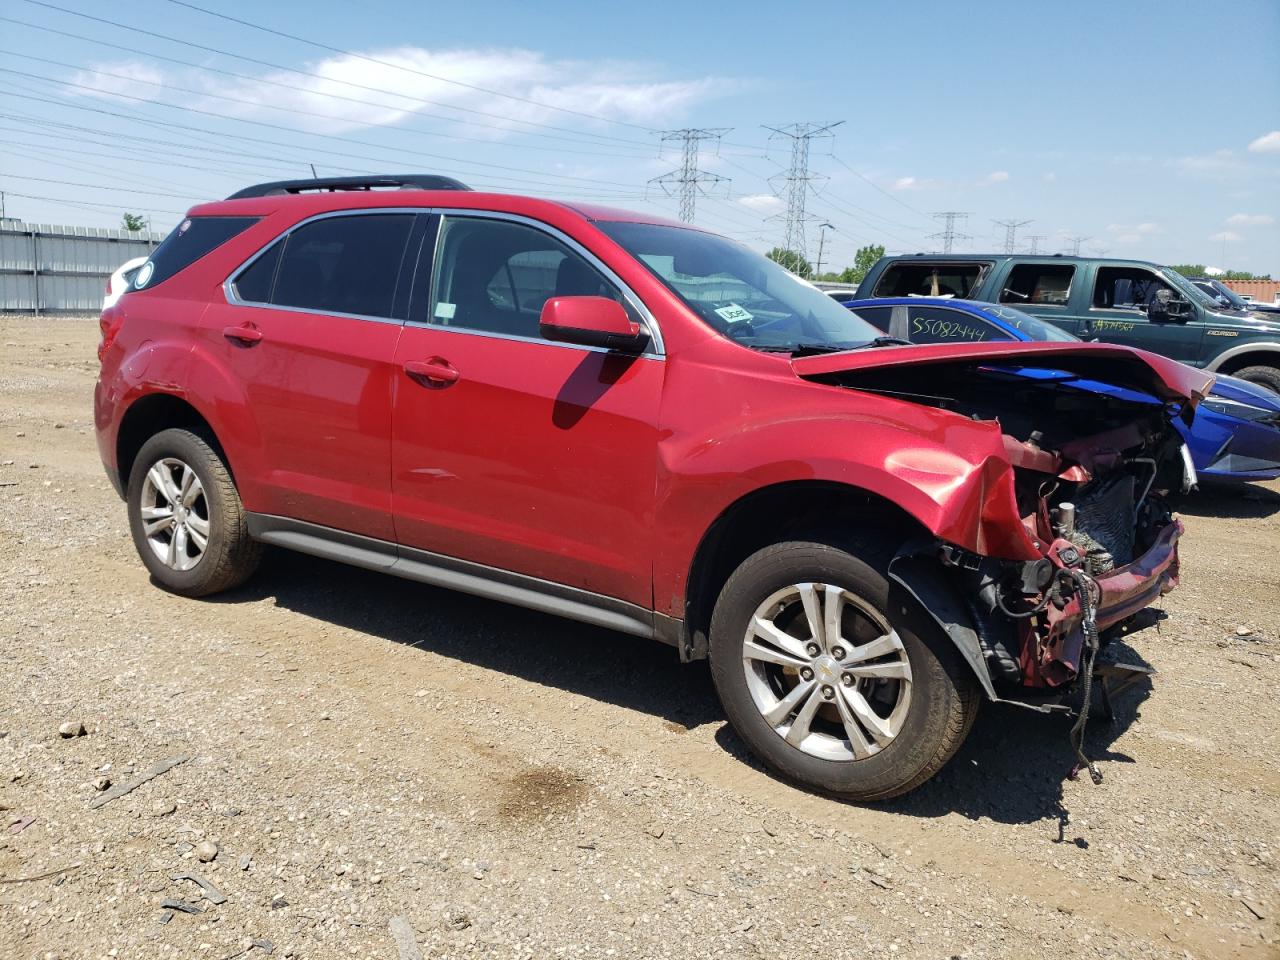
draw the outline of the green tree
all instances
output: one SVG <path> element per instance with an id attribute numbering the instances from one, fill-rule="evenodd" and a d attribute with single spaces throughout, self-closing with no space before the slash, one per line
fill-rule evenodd
<path id="1" fill-rule="evenodd" d="M 1227 270 L 1221 275 L 1220 279 L 1229 280 L 1271 280 L 1271 274 L 1255 274 L 1249 271 Z"/>
<path id="2" fill-rule="evenodd" d="M 146 225 L 145 218 L 140 215 L 125 212 L 122 217 L 122 229 L 131 232 L 138 232 L 143 230 Z"/>
<path id="3" fill-rule="evenodd" d="M 1185 277 L 1200 276 L 1205 276 L 1206 266 L 1203 264 L 1173 264 L 1169 268 Z"/>
<path id="4" fill-rule="evenodd" d="M 797 251 L 776 247 L 767 252 L 768 258 L 774 261 L 792 273 L 805 279 L 810 279 L 813 273 L 812 266 Z"/>
<path id="5" fill-rule="evenodd" d="M 861 282 L 874 264 L 885 254 L 885 246 L 877 244 L 873 244 L 859 248 L 856 252 L 854 265 L 846 268 L 839 276 L 840 282 L 855 284 Z"/>

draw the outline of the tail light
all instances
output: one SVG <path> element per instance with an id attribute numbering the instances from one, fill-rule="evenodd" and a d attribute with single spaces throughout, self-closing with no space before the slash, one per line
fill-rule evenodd
<path id="1" fill-rule="evenodd" d="M 113 305 L 102 311 L 99 322 L 101 338 L 97 353 L 100 364 L 107 351 L 118 335 L 123 324 L 124 315 Z"/>

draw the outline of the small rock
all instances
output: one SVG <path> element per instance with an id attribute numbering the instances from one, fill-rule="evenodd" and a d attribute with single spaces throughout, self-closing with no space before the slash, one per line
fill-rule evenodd
<path id="1" fill-rule="evenodd" d="M 1241 625 L 1236 628 L 1235 632 L 1238 637 L 1246 637 L 1253 634 L 1253 630 L 1246 626 Z"/>
<path id="2" fill-rule="evenodd" d="M 81 721 L 67 721 L 59 726 L 58 731 L 60 737 L 67 739 L 74 738 L 86 735 L 86 729 L 84 725 Z"/>
<path id="3" fill-rule="evenodd" d="M 54 429 L 64 429 L 65 425 L 60 422 L 54 422 Z"/>
<path id="4" fill-rule="evenodd" d="M 195 846 L 195 852 L 198 859 L 202 862 L 211 862 L 218 856 L 219 848 L 217 844 L 211 841 L 203 841 Z"/>
<path id="5" fill-rule="evenodd" d="M 652 837 L 659 840 L 664 834 L 664 829 L 661 825 L 655 824 L 645 827 L 645 832 Z"/>
<path id="6" fill-rule="evenodd" d="M 100 776 L 93 781 L 94 789 L 98 791 L 105 791 L 113 784 L 109 777 L 104 776 Z"/>
<path id="7" fill-rule="evenodd" d="M 172 801 L 162 800 L 156 802 L 152 807 L 152 816 L 161 817 L 169 815 L 176 811 L 176 804 Z"/>
<path id="8" fill-rule="evenodd" d="M 281 895 L 276 895 L 271 900 L 269 904 L 270 909 L 275 910 L 283 909 L 289 905 L 287 899 Z"/>
<path id="9" fill-rule="evenodd" d="M 382 878 L 381 874 L 374 873 L 369 878 L 369 883 L 374 884 L 380 884 L 383 878 Z"/>
<path id="10" fill-rule="evenodd" d="M 450 910 L 446 913 L 446 923 L 449 928 L 456 931 L 467 929 L 472 925 L 472 919 L 463 911 L 454 909 Z"/>
<path id="11" fill-rule="evenodd" d="M 244 854 L 239 858 L 238 865 L 240 870 L 244 871 L 248 871 L 252 859 L 250 854 Z"/>

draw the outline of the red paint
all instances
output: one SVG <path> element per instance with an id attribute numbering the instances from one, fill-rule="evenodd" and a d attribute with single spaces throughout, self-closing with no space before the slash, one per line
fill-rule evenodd
<path id="1" fill-rule="evenodd" d="M 1041 556 L 1017 511 L 1007 444 L 996 424 L 806 379 L 835 371 L 961 359 L 1006 364 L 1014 357 L 1036 358 L 1090 376 L 1117 372 L 1173 401 L 1195 400 L 1211 382 L 1208 376 L 1161 357 L 1112 345 L 1028 343 L 906 347 L 796 359 L 754 352 L 717 336 L 645 268 L 600 231 L 588 217 L 651 220 L 642 215 L 483 193 L 397 191 L 254 198 L 200 205 L 190 215 L 255 215 L 262 221 L 156 287 L 127 294 L 103 319 L 102 371 L 95 395 L 95 419 L 103 461 L 115 471 L 118 427 L 130 404 L 149 393 L 171 393 L 193 405 L 216 431 L 249 511 L 295 517 L 592 590 L 682 618 L 689 569 L 699 543 L 716 518 L 743 496 L 773 484 L 819 480 L 862 488 L 896 503 L 934 535 L 980 554 L 1016 559 Z M 667 352 L 664 358 L 627 356 L 563 344 L 495 338 L 451 329 L 229 305 L 220 285 L 235 268 L 292 224 L 322 211 L 386 207 L 457 208 L 518 214 L 559 229 L 595 254 L 633 289 L 658 321 Z M 562 300 L 553 315 L 582 307 Z"/>

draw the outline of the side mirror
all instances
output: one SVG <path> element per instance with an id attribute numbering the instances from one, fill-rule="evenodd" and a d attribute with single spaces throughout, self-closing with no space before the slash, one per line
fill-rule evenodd
<path id="1" fill-rule="evenodd" d="M 1185 322 L 1188 318 L 1192 306 L 1186 301 L 1175 297 L 1173 292 L 1167 289 L 1159 289 L 1147 305 L 1147 315 L 1149 320 L 1157 322 Z"/>
<path id="2" fill-rule="evenodd" d="M 540 314 L 540 333 L 546 340 L 632 352 L 641 352 L 648 341 L 648 336 L 637 323 L 630 318 L 621 304 L 609 298 L 596 296 L 566 296 L 550 298 L 546 301 Z"/>

